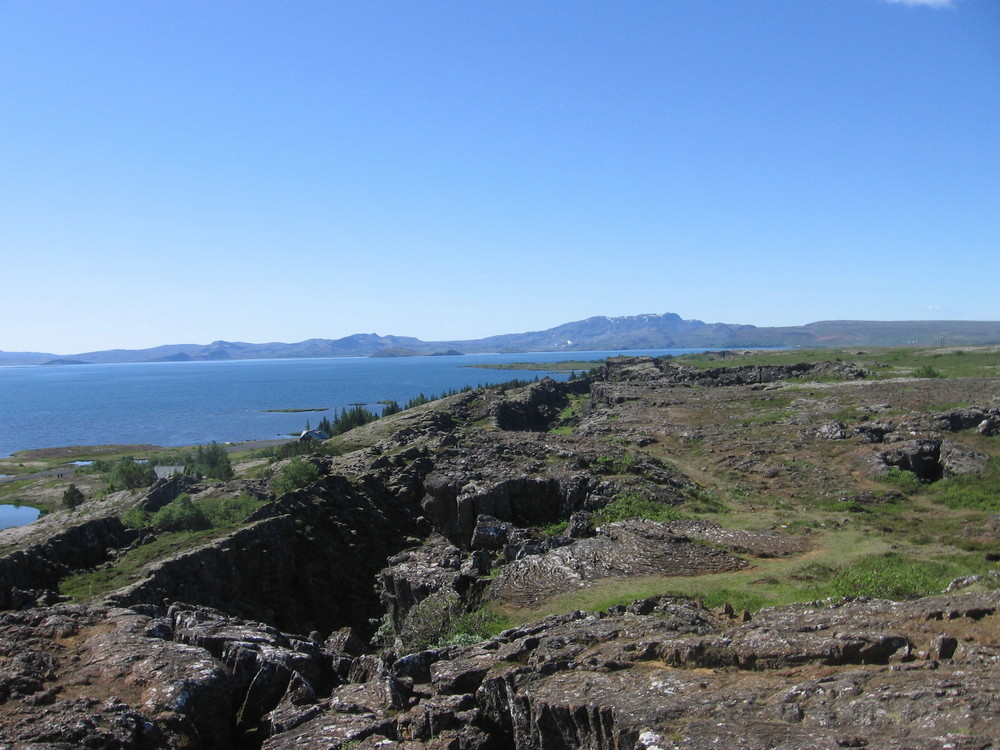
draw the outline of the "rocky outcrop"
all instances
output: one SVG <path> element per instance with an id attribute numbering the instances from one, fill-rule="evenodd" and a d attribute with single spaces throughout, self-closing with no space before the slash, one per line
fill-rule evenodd
<path id="1" fill-rule="evenodd" d="M 347 744 L 364 747 L 563 748 L 741 747 L 750 750 L 780 747 L 996 747 L 1000 694 L 996 681 L 1000 652 L 995 633 L 998 599 L 996 593 L 933 598 L 905 604 L 873 600 L 766 610 L 748 623 L 736 623 L 683 600 L 649 600 L 605 613 L 565 615 L 509 631 L 477 646 L 434 649 L 401 657 L 372 671 L 367 684 L 335 687 L 330 697 L 281 715 L 288 729 L 266 740 L 268 749 Z"/>
<path id="2" fill-rule="evenodd" d="M 414 607 L 432 595 L 442 591 L 457 597 L 465 596 L 475 584 L 477 578 L 489 570 L 489 558 L 482 564 L 474 557 L 465 554 L 441 536 L 429 540 L 419 547 L 402 552 L 388 559 L 388 564 L 381 572 L 379 578 L 380 598 L 384 613 L 398 630 L 402 628 L 407 614 Z"/>
<path id="3" fill-rule="evenodd" d="M 572 512 L 592 506 L 600 507 L 610 499 L 612 491 L 591 469 L 592 456 L 575 454 L 573 440 L 564 436 L 547 434 L 486 432 L 465 439 L 459 446 L 442 450 L 437 454 L 434 469 L 423 478 L 421 505 L 423 512 L 437 530 L 455 544 L 464 548 L 471 544 L 478 517 L 485 515 L 520 527 L 548 524 L 569 517 Z"/>
<path id="4" fill-rule="evenodd" d="M 558 383 L 550 378 L 545 378 L 514 395 L 503 398 L 493 409 L 493 417 L 498 428 L 502 430 L 525 431 L 543 431 L 549 428 L 557 419 L 561 410 L 569 404 L 569 393 L 582 391 L 585 383 Z"/>
<path id="5" fill-rule="evenodd" d="M 232 674 L 205 650 L 186 646 L 160 637 L 150 617 L 127 610 L 64 606 L 0 614 L 0 652 L 5 660 L 0 675 L 0 745 L 8 741 L 18 747 L 59 748 L 67 747 L 136 748 L 216 748 L 232 746 L 235 693 Z"/>
<path id="6" fill-rule="evenodd" d="M 787 365 L 764 365 L 709 368 L 701 369 L 676 363 L 669 358 L 635 357 L 612 360 L 603 368 L 597 377 L 600 381 L 623 382 L 655 382 L 713 387 L 763 384 L 796 378 L 835 378 L 848 380 L 865 378 L 870 374 L 868 370 L 853 363 L 836 362 L 799 363 Z"/>
<path id="7" fill-rule="evenodd" d="M 178 474 L 170 477 L 158 479 L 153 484 L 144 494 L 137 504 L 139 508 L 149 513 L 154 513 L 171 502 L 183 493 L 190 493 L 201 487 L 200 482 L 193 477 Z"/>
<path id="8" fill-rule="evenodd" d="M 0 615 L 0 740 L 17 746 L 122 748 L 337 747 L 578 748 L 714 747 L 727 744 L 751 750 L 779 747 L 996 747 L 1000 698 L 1000 646 L 996 634 L 1000 593 L 940 596 L 904 603 L 863 600 L 768 609 L 743 623 L 681 599 L 652 599 L 600 613 L 554 616 L 473 646 L 435 648 L 403 655 L 355 656 L 341 648 L 345 639 L 302 638 L 201 607 L 140 607 L 141 611 L 63 605 Z"/>
<path id="9" fill-rule="evenodd" d="M 937 481 L 943 477 L 943 468 L 941 464 L 941 440 L 915 440 L 904 443 L 894 444 L 892 448 L 879 454 L 879 458 L 884 465 L 912 473 L 919 479 L 926 482 Z"/>
<path id="10" fill-rule="evenodd" d="M 976 428 L 980 433 L 990 436 L 995 433 L 995 426 L 1000 417 L 1000 407 L 974 407 L 946 411 L 937 413 L 934 417 L 940 429 L 955 432 Z"/>
<path id="11" fill-rule="evenodd" d="M 460 545 L 467 546 L 472 541 L 477 519 L 484 514 L 522 526 L 551 523 L 559 519 L 563 508 L 573 508 L 573 496 L 580 494 L 580 481 L 567 488 L 556 478 L 512 477 L 489 483 L 480 481 L 465 481 L 442 472 L 430 475 L 425 483 L 426 496 L 422 504 L 423 510 L 441 532 Z"/>
<path id="12" fill-rule="evenodd" d="M 934 482 L 944 478 L 977 473 L 985 469 L 989 461 L 989 457 L 980 451 L 946 440 L 912 440 L 893 444 L 889 449 L 875 454 L 872 461 L 872 469 L 875 474 L 881 474 L 891 467 L 910 472 L 923 482 Z"/>
<path id="13" fill-rule="evenodd" d="M 370 631 L 370 619 L 380 616 L 379 600 L 371 585 L 386 559 L 412 543 L 410 533 L 421 528 L 415 506 L 356 492 L 346 480 L 328 479 L 305 492 L 292 493 L 250 517 L 246 526 L 221 538 L 151 565 L 142 580 L 110 595 L 109 601 L 120 606 L 181 601 L 215 608 L 234 615 L 262 620 L 290 632 L 330 631 L 347 625 Z"/>
<path id="14" fill-rule="evenodd" d="M 105 517 L 70 526 L 42 542 L 0 557 L 0 609 L 23 606 L 24 597 L 18 595 L 17 591 L 55 589 L 62 578 L 77 570 L 88 568 L 107 561 L 116 549 L 130 545 L 138 536 L 138 532 L 124 527 L 118 517 Z"/>
<path id="15" fill-rule="evenodd" d="M 719 549 L 695 542 L 689 537 L 677 533 L 671 525 L 641 520 L 632 520 L 609 524 L 593 537 L 571 541 L 567 538 L 560 544 L 535 554 L 526 554 L 504 566 L 490 588 L 494 595 L 522 606 L 531 606 L 556 593 L 587 585 L 600 579 L 655 575 L 678 576 L 737 570 L 748 565 L 745 561 Z"/>
<path id="16" fill-rule="evenodd" d="M 967 446 L 945 440 L 942 444 L 940 457 L 943 477 L 952 477 L 979 473 L 985 470 L 989 462 L 989 455 Z"/>

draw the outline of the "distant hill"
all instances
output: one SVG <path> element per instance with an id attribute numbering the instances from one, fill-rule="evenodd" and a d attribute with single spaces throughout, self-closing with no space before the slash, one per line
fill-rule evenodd
<path id="1" fill-rule="evenodd" d="M 169 345 L 140 350 L 112 350 L 66 355 L 42 353 L 0 352 L 0 365 L 42 364 L 57 359 L 70 359 L 93 363 L 230 360 L 292 358 L 365 357 L 382 352 L 384 356 L 503 352 L 699 348 L 908 346 L 932 346 L 1000 344 L 1000 321 L 822 321 L 794 327 L 760 327 L 744 324 L 709 323 L 685 319 L 673 313 L 615 317 L 594 317 L 541 331 L 499 335 L 480 339 L 426 342 L 412 337 L 356 334 L 337 339 L 310 339 L 296 343 L 273 342 L 260 344 L 218 341 L 205 345 Z"/>

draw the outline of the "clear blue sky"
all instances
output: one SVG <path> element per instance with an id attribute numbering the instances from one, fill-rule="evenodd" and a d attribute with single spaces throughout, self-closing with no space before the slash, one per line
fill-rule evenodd
<path id="1" fill-rule="evenodd" d="M 215 340 L 289 341 L 373 331 L 440 341 L 540 329 L 588 316 L 670 312 L 711 322 L 794 325 L 825 319 L 1000 319 L 1000 2 L 996 0 L 559 0 L 198 2 L 0 0 L 0 150 L 1 350 L 67 353 Z"/>

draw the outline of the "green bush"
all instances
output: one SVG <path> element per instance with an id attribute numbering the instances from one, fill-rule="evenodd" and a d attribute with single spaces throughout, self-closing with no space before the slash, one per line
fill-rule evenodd
<path id="1" fill-rule="evenodd" d="M 595 526 L 636 518 L 660 522 L 666 522 L 678 520 L 686 520 L 687 516 L 665 503 L 648 498 L 636 492 L 619 494 L 606 506 L 595 514 L 594 519 Z"/>
<path id="2" fill-rule="evenodd" d="M 629 472 L 633 467 L 635 463 L 635 457 L 630 455 L 618 456 L 600 455 L 595 460 L 596 468 L 600 473 L 611 474 L 624 474 Z"/>
<path id="3" fill-rule="evenodd" d="M 562 520 L 540 528 L 539 532 L 545 536 L 562 536 L 568 528 L 569 524 L 569 520 Z"/>
<path id="4" fill-rule="evenodd" d="M 509 621 L 488 604 L 477 606 L 464 603 L 454 591 L 442 589 L 428 596 L 410 609 L 399 629 L 398 636 L 405 649 L 411 651 L 437 646 L 454 645 L 469 645 L 490 638 L 510 626 Z"/>
<path id="5" fill-rule="evenodd" d="M 878 481 L 894 486 L 904 493 L 909 494 L 921 489 L 924 485 L 914 473 L 897 467 L 889 467 L 884 474 L 878 477 Z"/>
<path id="6" fill-rule="evenodd" d="M 225 448 L 214 442 L 207 446 L 198 446 L 195 453 L 184 463 L 186 473 L 198 476 L 218 479 L 223 481 L 231 479 L 234 475 L 229 455 Z"/>
<path id="7" fill-rule="evenodd" d="M 150 526 L 159 531 L 193 531 L 206 529 L 212 526 L 208 517 L 201 508 L 194 504 L 190 497 L 186 494 L 182 494 L 173 501 L 153 514 L 150 520 Z"/>
<path id="8" fill-rule="evenodd" d="M 194 452 L 187 451 L 167 454 L 160 457 L 157 462 L 161 464 L 170 464 L 183 466 L 186 475 L 204 478 L 218 479 L 224 481 L 232 478 L 234 474 L 229 454 L 225 447 L 213 442 L 209 445 L 198 446 Z"/>
<path id="9" fill-rule="evenodd" d="M 280 475 L 271 481 L 271 489 L 279 496 L 292 491 L 309 486 L 320 479 L 320 471 L 318 467 L 302 458 L 296 457 L 283 469 Z"/>
<path id="10" fill-rule="evenodd" d="M 213 528 L 232 528 L 244 522 L 249 515 L 262 506 L 263 502 L 245 494 L 232 498 L 207 498 L 194 502 L 185 492 L 153 514 L 134 506 L 121 516 L 122 524 L 128 528 L 141 529 L 147 528 L 165 532 L 190 531 L 198 531 Z"/>
<path id="11" fill-rule="evenodd" d="M 151 514 L 137 507 L 132 507 L 121 516 L 121 521 L 124 526 L 128 528 L 137 529 L 148 528 L 151 524 Z"/>
<path id="12" fill-rule="evenodd" d="M 921 378 L 941 378 L 945 377 L 943 374 L 928 364 L 925 364 L 914 371 L 914 376 Z"/>
<path id="13" fill-rule="evenodd" d="M 410 608 L 398 630 L 398 637 L 407 652 L 421 650 L 435 645 L 443 639 L 450 621 L 460 611 L 461 603 L 459 597 L 454 591 L 443 589 L 431 594 Z"/>
<path id="14" fill-rule="evenodd" d="M 246 494 L 242 494 L 234 498 L 208 498 L 201 500 L 198 504 L 208 519 L 212 528 L 228 528 L 237 526 L 243 523 L 249 516 L 263 505 L 263 501 Z"/>
<path id="15" fill-rule="evenodd" d="M 493 637 L 511 626 L 510 621 L 488 604 L 475 609 L 459 613 L 451 618 L 445 631 L 437 643 L 440 645 L 471 645 Z"/>
<path id="16" fill-rule="evenodd" d="M 729 511 L 728 507 L 715 493 L 710 490 L 699 487 L 688 487 L 684 492 L 688 499 L 684 507 L 694 513 L 725 513 Z"/>

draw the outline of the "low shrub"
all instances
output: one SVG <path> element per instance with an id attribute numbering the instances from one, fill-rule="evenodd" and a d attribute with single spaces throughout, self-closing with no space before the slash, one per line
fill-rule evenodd
<path id="1" fill-rule="evenodd" d="M 889 467 L 882 475 L 878 477 L 878 481 L 892 486 L 907 494 L 910 494 L 920 489 L 924 486 L 915 473 L 896 467 Z"/>
<path id="2" fill-rule="evenodd" d="M 188 494 L 183 494 L 153 514 L 150 520 L 150 526 L 158 531 L 195 531 L 211 528 L 212 524 L 205 512 L 193 502 Z"/>
<path id="3" fill-rule="evenodd" d="M 540 528 L 539 532 L 545 536 L 562 536 L 568 528 L 569 522 L 568 520 L 562 520 Z"/>
<path id="4" fill-rule="evenodd" d="M 409 651 L 449 645 L 470 645 L 492 637 L 510 626 L 510 622 L 488 603 L 479 605 L 464 603 L 454 591 L 440 590 L 427 597 L 410 609 L 399 629 L 398 637 L 405 649 Z"/>
<path id="5" fill-rule="evenodd" d="M 271 481 L 271 488 L 277 496 L 306 487 L 316 482 L 320 477 L 320 471 L 318 467 L 310 462 L 298 457 L 296 457 L 285 467 L 280 474 Z"/>
<path id="6" fill-rule="evenodd" d="M 633 467 L 635 463 L 635 458 L 630 455 L 618 456 L 602 455 L 595 458 L 595 464 L 598 472 L 606 474 L 624 474 L 629 472 Z"/>
<path id="7" fill-rule="evenodd" d="M 898 600 L 922 596 L 939 590 L 947 583 L 949 572 L 944 564 L 934 561 L 920 561 L 906 558 L 895 553 L 864 558 L 836 573 L 831 582 L 834 595 L 844 597 L 867 596 Z"/>
<path id="8" fill-rule="evenodd" d="M 151 514 L 137 507 L 133 507 L 126 511 L 121 517 L 122 524 L 127 528 L 138 529 L 147 528 L 150 526 Z"/>
<path id="9" fill-rule="evenodd" d="M 678 520 L 688 520 L 687 516 L 668 504 L 648 498 L 637 492 L 619 494 L 606 506 L 594 515 L 594 524 L 599 525 L 637 518 L 660 522 L 666 522 Z"/>
<path id="10" fill-rule="evenodd" d="M 925 364 L 913 371 L 914 376 L 920 378 L 942 378 L 946 376 L 928 364 Z"/>
<path id="11" fill-rule="evenodd" d="M 208 519 L 212 528 L 226 528 L 235 527 L 241 524 L 254 512 L 262 506 L 264 502 L 246 494 L 241 494 L 235 497 L 207 498 L 200 500 L 198 504 Z"/>
<path id="12" fill-rule="evenodd" d="M 235 527 L 244 522 L 249 515 L 262 506 L 263 502 L 245 494 L 232 498 L 205 498 L 196 503 L 185 493 L 180 495 L 168 504 L 152 514 L 138 507 L 131 508 L 122 515 L 121 520 L 124 526 L 135 529 L 152 529 L 162 532 L 197 531 L 209 529 L 222 529 Z"/>

